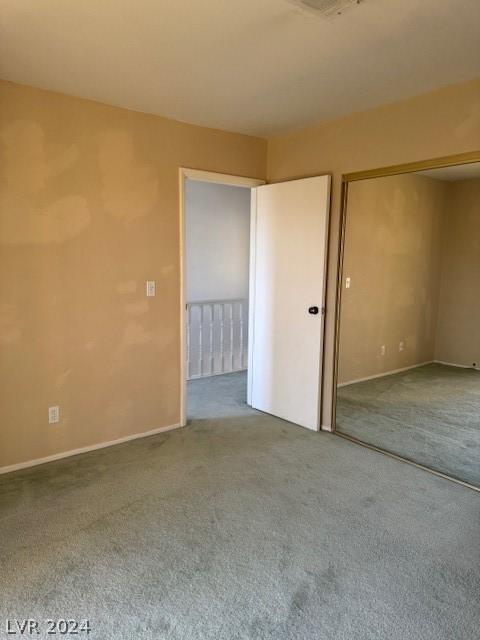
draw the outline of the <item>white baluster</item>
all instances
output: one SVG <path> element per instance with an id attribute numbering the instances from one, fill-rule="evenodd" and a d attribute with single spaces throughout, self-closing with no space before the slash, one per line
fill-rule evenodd
<path id="1" fill-rule="evenodd" d="M 233 371 L 235 369 L 235 365 L 233 361 L 233 311 L 234 307 L 233 303 L 234 302 L 230 303 L 230 371 Z"/>
<path id="2" fill-rule="evenodd" d="M 244 369 L 246 360 L 247 332 L 246 318 L 247 300 L 237 300 L 214 300 L 187 304 L 186 325 L 187 334 L 186 341 L 187 379 L 214 375 Z M 198 370 L 194 371 L 195 350 L 198 346 L 198 353 L 197 364 Z M 217 354 L 215 350 L 217 342 L 220 343 L 219 362 L 217 362 Z M 210 315 L 207 321 L 206 315 L 207 311 Z M 204 335 L 207 330 L 208 321 L 208 336 Z M 215 316 L 218 307 L 218 318 Z M 194 341 L 198 339 L 198 345 Z"/>
<path id="3" fill-rule="evenodd" d="M 225 304 L 221 302 L 219 306 L 220 310 L 220 369 L 222 373 L 225 371 L 224 366 L 224 326 Z"/>
<path id="4" fill-rule="evenodd" d="M 191 369 L 190 356 L 190 339 L 191 321 L 190 317 L 191 309 L 190 305 L 187 305 L 187 309 L 186 320 L 187 324 L 186 331 L 186 347 L 187 369 L 187 379 L 191 379 L 191 372 L 190 367 Z"/>
<path id="5" fill-rule="evenodd" d="M 203 335 L 202 337 L 203 331 L 203 305 L 199 304 L 198 307 L 200 309 L 199 324 L 199 342 L 198 347 L 199 351 L 198 356 L 198 375 L 201 377 L 203 374 L 202 368 L 203 352 Z"/>
<path id="6" fill-rule="evenodd" d="M 239 304 L 239 311 L 240 315 L 239 320 L 239 341 L 240 363 L 240 369 L 243 369 L 244 365 L 243 344 L 244 340 L 243 327 L 243 300 Z"/>
<path id="7" fill-rule="evenodd" d="M 210 369 L 210 375 L 214 375 L 214 352 L 213 337 L 213 333 L 214 325 L 213 327 L 214 311 L 214 305 L 213 303 L 209 305 L 210 313 L 210 333 L 209 337 L 210 351 L 209 355 Z"/>

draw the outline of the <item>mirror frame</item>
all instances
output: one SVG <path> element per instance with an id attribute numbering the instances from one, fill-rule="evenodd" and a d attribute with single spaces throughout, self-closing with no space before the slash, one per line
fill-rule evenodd
<path id="1" fill-rule="evenodd" d="M 348 196 L 348 186 L 352 182 L 374 178 L 384 177 L 432 169 L 480 162 L 480 150 L 397 165 L 393 165 L 375 169 L 344 174 L 342 176 L 341 210 L 338 255 L 336 293 L 335 320 L 334 361 L 332 399 L 331 431 L 336 433 L 336 414 L 338 370 L 340 343 L 340 327 L 343 274 L 343 266 L 345 243 Z M 401 460 L 406 461 L 433 473 L 468 486 L 480 492 L 479 488 L 423 466 L 412 461 L 382 449 L 337 432 L 337 434 L 348 439 Z"/>

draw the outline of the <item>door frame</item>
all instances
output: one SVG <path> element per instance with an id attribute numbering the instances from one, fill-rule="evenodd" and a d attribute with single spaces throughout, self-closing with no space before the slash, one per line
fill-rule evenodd
<path id="1" fill-rule="evenodd" d="M 340 227 L 338 239 L 338 252 L 335 311 L 334 359 L 332 393 L 331 418 L 331 431 L 336 432 L 336 412 L 340 341 L 341 304 L 343 286 L 343 267 L 346 232 L 346 221 L 348 205 L 348 191 L 349 183 L 361 180 L 384 177 L 426 170 L 480 162 L 480 150 L 445 156 L 414 162 L 388 166 L 374 169 L 343 174 L 342 179 L 341 202 Z"/>
<path id="2" fill-rule="evenodd" d="M 186 205 L 185 188 L 187 179 L 196 181 L 213 183 L 231 186 L 244 187 L 252 189 L 252 204 L 254 196 L 253 188 L 266 184 L 265 180 L 254 178 L 195 169 L 179 167 L 179 207 L 180 211 L 179 220 L 180 256 L 179 272 L 180 276 L 180 426 L 185 426 L 187 418 L 186 357 L 187 345 L 186 326 L 186 223 L 185 209 Z M 250 211 L 250 266 L 249 283 L 252 287 L 251 265 L 252 253 L 252 244 L 255 240 L 254 208 L 251 204 Z M 251 306 L 249 303 L 249 327 L 252 320 L 251 313 Z M 250 339 L 248 363 L 250 364 Z M 251 301 L 251 289 L 248 296 Z"/>

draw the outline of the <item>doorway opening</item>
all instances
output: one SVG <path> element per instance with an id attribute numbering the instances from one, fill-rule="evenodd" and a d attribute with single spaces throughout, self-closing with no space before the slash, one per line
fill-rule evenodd
<path id="1" fill-rule="evenodd" d="M 258 180 L 199 171 L 182 170 L 181 176 L 182 206 L 183 214 L 182 226 L 184 253 L 183 260 L 183 308 L 184 345 L 182 381 L 183 393 L 182 404 L 184 413 L 182 423 L 191 418 L 208 418 L 232 416 L 248 412 L 247 397 L 251 222 L 251 189 L 264 183 Z"/>
<path id="2" fill-rule="evenodd" d="M 196 418 L 226 417 L 250 411 L 247 405 L 264 413 L 315 431 L 320 430 L 325 300 L 325 283 L 330 193 L 330 176 L 324 175 L 265 185 L 262 181 L 184 169 L 180 171 L 181 186 L 181 217 L 182 259 L 181 296 L 181 369 L 182 425 L 187 423 L 187 388 L 191 389 L 192 409 Z"/>

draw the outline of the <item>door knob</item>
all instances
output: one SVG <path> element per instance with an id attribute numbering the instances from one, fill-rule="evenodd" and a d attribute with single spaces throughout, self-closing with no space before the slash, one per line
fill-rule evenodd
<path id="1" fill-rule="evenodd" d="M 308 312 L 309 314 L 316 315 L 319 313 L 319 309 L 318 306 L 311 306 L 313 307 L 309 307 Z"/>

